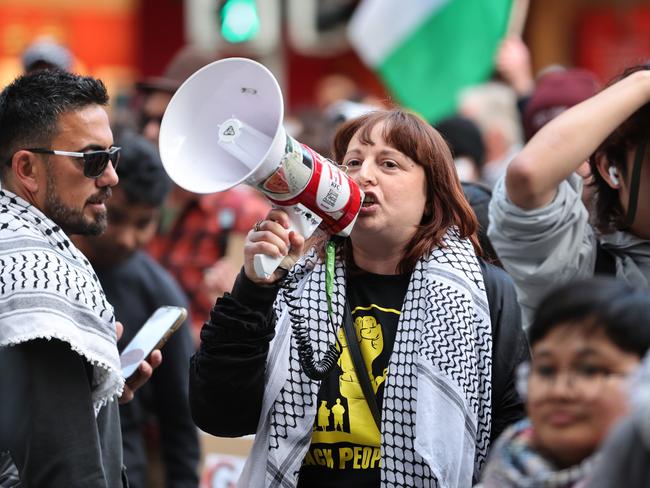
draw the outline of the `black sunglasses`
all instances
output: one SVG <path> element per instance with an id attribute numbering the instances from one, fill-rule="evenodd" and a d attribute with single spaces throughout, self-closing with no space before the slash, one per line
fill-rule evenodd
<path id="1" fill-rule="evenodd" d="M 120 158 L 120 153 L 121 147 L 113 146 L 108 149 L 102 150 L 97 150 L 85 152 L 73 152 L 56 150 L 52 150 L 41 148 L 31 148 L 26 150 L 34 153 L 43 154 L 47 154 L 79 158 L 83 158 L 83 173 L 86 178 L 96 179 L 102 176 L 110 160 L 114 169 L 116 169 Z"/>

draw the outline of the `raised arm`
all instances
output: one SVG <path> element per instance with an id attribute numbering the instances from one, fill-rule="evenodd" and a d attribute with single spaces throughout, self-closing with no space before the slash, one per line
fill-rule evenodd
<path id="1" fill-rule="evenodd" d="M 567 110 L 544 126 L 528 143 L 514 159 L 508 168 L 505 181 L 508 198 L 516 205 L 524 209 L 532 209 L 539 208 L 549 203 L 555 197 L 558 185 L 580 166 L 596 150 L 600 143 L 634 112 L 650 100 L 650 71 L 639 71 L 612 85 L 593 97 Z"/>

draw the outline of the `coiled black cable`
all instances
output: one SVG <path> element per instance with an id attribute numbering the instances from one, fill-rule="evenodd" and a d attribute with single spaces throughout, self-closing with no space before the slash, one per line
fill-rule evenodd
<path id="1" fill-rule="evenodd" d="M 325 379 L 334 368 L 337 363 L 340 353 L 336 346 L 336 342 L 329 345 L 321 360 L 317 362 L 314 356 L 314 352 L 309 335 L 309 331 L 305 317 L 301 314 L 300 297 L 296 294 L 298 286 L 296 280 L 288 279 L 283 284 L 287 298 L 286 302 L 288 307 L 293 334 L 296 340 L 296 346 L 298 353 L 298 358 L 301 366 L 304 372 L 310 379 L 318 381 Z"/>

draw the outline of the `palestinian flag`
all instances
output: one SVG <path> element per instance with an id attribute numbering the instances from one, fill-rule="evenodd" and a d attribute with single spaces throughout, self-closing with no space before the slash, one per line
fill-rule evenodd
<path id="1" fill-rule="evenodd" d="M 375 70 L 400 104 L 419 113 L 430 122 L 434 122 L 456 111 L 458 93 L 464 88 L 487 80 L 492 75 L 496 50 L 507 29 L 512 0 L 362 0 L 348 24 L 348 36 L 351 43 L 365 63 Z"/>

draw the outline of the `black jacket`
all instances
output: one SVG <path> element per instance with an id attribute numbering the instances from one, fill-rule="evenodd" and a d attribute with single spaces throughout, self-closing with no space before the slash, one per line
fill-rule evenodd
<path id="1" fill-rule="evenodd" d="M 148 463 L 143 428 L 149 424 L 153 418 L 160 434 L 160 447 L 164 465 L 166 488 L 195 488 L 199 485 L 198 470 L 200 455 L 198 432 L 192 421 L 187 396 L 189 359 L 194 350 L 188 319 L 163 347 L 163 363 L 154 372 L 150 380 L 140 388 L 132 401 L 120 406 L 124 461 L 131 488 L 143 488 L 147 486 L 147 475 Z M 175 305 L 188 307 L 186 298 L 174 280 L 161 266 L 142 251 L 138 251 L 125 261 L 108 269 L 98 269 L 97 273 L 108 300 L 114 306 L 116 319 L 124 324 L 124 334 L 117 345 L 121 351 L 132 339 L 149 316 L 159 307 L 165 305 Z"/>
<path id="2" fill-rule="evenodd" d="M 117 401 L 110 401 L 95 415 L 91 394 L 93 371 L 91 366 L 65 342 L 57 340 L 36 339 L 11 347 L 0 347 L 0 486 L 16 486 L 38 488 L 75 488 L 79 487 L 108 488 L 124 488 L 128 486 L 122 464 L 122 451 Z M 17 485 L 15 466 L 18 470 L 20 481 Z"/>
<path id="3" fill-rule="evenodd" d="M 231 293 L 218 300 L 201 332 L 201 346 L 191 360 L 190 371 L 190 404 L 194 421 L 203 430 L 217 436 L 235 437 L 255 433 L 259 419 L 264 391 L 264 375 L 269 344 L 274 334 L 275 317 L 271 308 L 279 287 L 255 285 L 241 272 Z M 492 395 L 492 441 L 507 427 L 524 416 L 523 403 L 515 389 L 515 368 L 521 362 L 529 359 L 529 348 L 521 323 L 521 315 L 511 279 L 503 270 L 481 261 L 487 291 L 493 334 Z"/>

